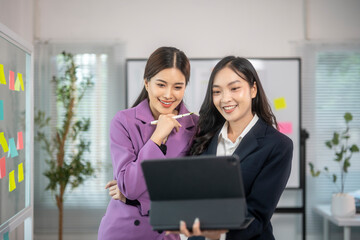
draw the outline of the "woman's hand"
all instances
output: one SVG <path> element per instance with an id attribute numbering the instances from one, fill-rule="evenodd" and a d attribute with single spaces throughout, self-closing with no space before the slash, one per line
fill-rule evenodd
<path id="1" fill-rule="evenodd" d="M 126 203 L 126 198 L 120 191 L 118 187 L 117 182 L 116 180 L 111 180 L 106 184 L 105 189 L 109 189 L 109 195 L 115 200 L 119 200 L 125 203 Z"/>
<path id="2" fill-rule="evenodd" d="M 178 132 L 181 125 L 177 120 L 173 118 L 174 114 L 167 114 L 165 115 L 160 115 L 157 124 L 156 128 L 154 132 L 151 137 L 151 140 L 160 146 L 161 144 L 166 142 L 168 136 L 175 127 L 176 132 Z"/>
<path id="3" fill-rule="evenodd" d="M 192 232 L 189 232 L 184 221 L 180 221 L 180 230 L 179 232 L 169 231 L 165 233 L 167 234 L 174 233 L 183 234 L 187 237 L 198 236 L 203 236 L 207 238 L 217 240 L 215 239 L 220 239 L 221 235 L 222 234 L 228 232 L 228 230 L 207 230 L 201 231 L 200 228 L 200 222 L 198 218 L 196 218 L 192 227 Z"/>

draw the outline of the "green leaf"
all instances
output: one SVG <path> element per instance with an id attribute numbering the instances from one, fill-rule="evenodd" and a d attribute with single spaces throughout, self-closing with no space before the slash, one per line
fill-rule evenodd
<path id="1" fill-rule="evenodd" d="M 335 153 L 336 157 L 334 160 L 338 162 L 340 162 L 342 160 L 344 151 L 343 150 L 338 153 Z"/>
<path id="2" fill-rule="evenodd" d="M 333 182 L 336 183 L 337 179 L 337 178 L 336 174 L 333 174 Z"/>
<path id="3" fill-rule="evenodd" d="M 347 112 L 346 112 L 344 116 L 344 118 L 346 122 L 346 123 L 350 122 L 353 118 L 351 113 Z"/>
<path id="4" fill-rule="evenodd" d="M 350 160 L 349 162 L 350 157 L 349 157 L 345 159 L 343 166 L 343 170 L 346 174 L 348 171 L 348 167 L 350 167 Z"/>
<path id="5" fill-rule="evenodd" d="M 335 131 L 333 137 L 332 142 L 333 145 L 338 145 L 339 143 L 339 134 L 336 132 Z"/>
<path id="6" fill-rule="evenodd" d="M 320 171 L 316 171 L 315 173 L 314 166 L 311 162 L 309 163 L 310 171 L 311 175 L 314 177 L 318 177 L 320 175 Z"/>
<path id="7" fill-rule="evenodd" d="M 350 150 L 349 148 L 350 152 L 354 153 L 355 152 L 359 152 L 359 149 L 357 145 L 353 144 L 350 148 Z"/>
<path id="8" fill-rule="evenodd" d="M 325 143 L 327 147 L 331 149 L 332 148 L 332 144 L 331 141 L 326 141 Z"/>

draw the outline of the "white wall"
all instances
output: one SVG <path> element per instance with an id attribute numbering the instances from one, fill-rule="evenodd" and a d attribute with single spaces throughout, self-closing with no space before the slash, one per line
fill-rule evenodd
<path id="1" fill-rule="evenodd" d="M 0 0 L 0 23 L 5 25 L 23 39 L 28 42 L 32 44 L 34 36 L 33 26 L 34 10 L 33 0 Z"/>
<path id="2" fill-rule="evenodd" d="M 360 1 L 356 0 L 262 0 L 229 0 L 225 1 L 217 0 L 184 0 L 180 1 L 170 0 L 154 0 L 150 1 L 138 0 L 127 1 L 119 0 L 61 0 L 39 0 L 36 15 L 35 37 L 42 40 L 52 40 L 119 41 L 126 44 L 126 57 L 146 57 L 156 48 L 162 45 L 173 45 L 185 51 L 189 57 L 219 57 L 229 54 L 257 57 L 292 56 L 293 54 L 291 42 L 295 41 L 320 39 L 331 40 L 360 39 L 360 28 L 358 24 L 360 20 Z"/>
<path id="3" fill-rule="evenodd" d="M 181 1 L 167 0 L 154 0 L 150 1 L 136 0 L 129 1 L 107 0 L 100 1 L 94 0 L 61 1 L 53 0 L 39 0 L 39 10 L 37 15 L 36 38 L 44 40 L 67 40 L 71 39 L 84 40 L 117 40 L 126 44 L 127 57 L 147 57 L 153 50 L 162 45 L 173 45 L 185 51 L 189 57 L 220 57 L 226 54 L 236 54 L 246 56 L 290 56 L 290 41 L 303 39 L 303 5 L 302 0 L 287 1 L 283 0 L 264 1 L 230 0 L 225 1 L 215 0 L 185 0 Z"/>

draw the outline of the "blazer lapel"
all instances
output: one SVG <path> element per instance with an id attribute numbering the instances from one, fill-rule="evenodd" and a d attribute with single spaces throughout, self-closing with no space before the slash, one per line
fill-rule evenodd
<path id="1" fill-rule="evenodd" d="M 155 131 L 156 125 L 152 125 L 149 123 L 155 119 L 152 115 L 147 99 L 143 100 L 138 106 L 135 107 L 135 118 L 140 121 L 137 125 L 140 129 L 139 133 L 144 144 L 149 140 L 153 132 Z"/>
<path id="2" fill-rule="evenodd" d="M 267 126 L 260 118 L 257 122 L 249 132 L 244 137 L 235 151 L 234 154 L 238 155 L 241 163 L 250 153 L 252 153 L 258 146 L 258 139 L 264 137 Z"/>

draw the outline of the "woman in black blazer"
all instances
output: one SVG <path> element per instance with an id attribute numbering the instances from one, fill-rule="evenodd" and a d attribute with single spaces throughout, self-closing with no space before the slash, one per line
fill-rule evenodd
<path id="1" fill-rule="evenodd" d="M 270 221 L 282 193 L 287 183 L 290 174 L 293 149 L 293 144 L 291 140 L 277 130 L 277 122 L 269 104 L 256 71 L 250 62 L 243 58 L 230 56 L 224 58 L 216 65 L 211 74 L 205 98 L 201 108 L 197 134 L 190 152 L 194 155 L 208 154 L 213 155 L 238 155 L 240 159 L 245 192 L 249 216 L 256 219 L 244 230 L 231 230 L 227 232 L 226 239 L 237 239 L 241 240 L 252 239 L 274 239 Z M 185 223 L 181 222 L 180 231 L 192 240 L 199 239 L 204 239 L 204 237 L 191 237 L 195 236 L 204 236 L 208 239 L 220 239 L 220 234 L 226 231 L 200 231 L 200 220 L 195 221 L 191 234 L 186 228 Z"/>

